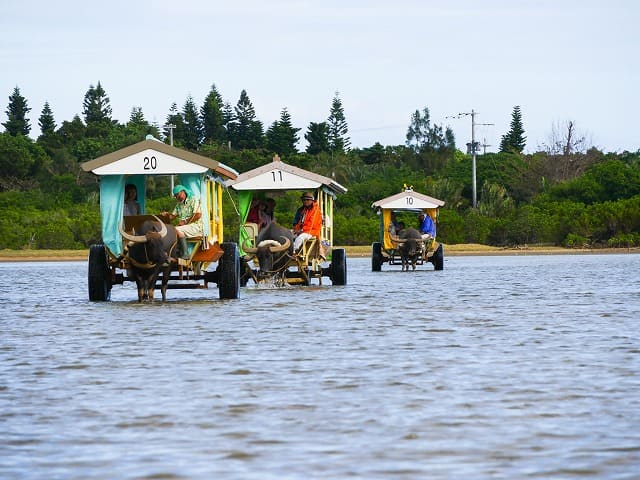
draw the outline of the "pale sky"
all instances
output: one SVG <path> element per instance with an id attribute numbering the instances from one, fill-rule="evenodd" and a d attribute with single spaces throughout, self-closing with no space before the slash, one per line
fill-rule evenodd
<path id="1" fill-rule="evenodd" d="M 640 130 L 636 124 L 640 114 L 640 3 L 636 0 L 359 0 L 241 0 L 140 0 L 97 2 L 82 0 L 3 0 L 0 10 L 0 122 L 5 122 L 9 97 L 17 85 L 28 102 L 33 138 L 39 135 L 38 119 L 46 100 L 51 105 L 57 125 L 82 113 L 82 102 L 89 87 L 101 82 L 110 100 L 114 119 L 125 124 L 133 107 L 141 107 L 147 121 L 163 124 L 174 101 L 181 111 L 189 94 L 200 108 L 212 84 L 233 107 L 245 89 L 265 129 L 280 117 L 281 109 L 286 106 L 305 147 L 304 134 L 310 122 L 326 121 L 335 91 L 340 94 L 353 147 L 404 144 L 412 112 L 428 107 L 432 123 L 453 128 L 459 150 L 471 139 L 471 117 L 447 118 L 475 110 L 476 140 L 488 144 L 487 151 L 497 151 L 502 136 L 508 131 L 514 105 L 520 105 L 529 153 L 550 140 L 553 127 L 571 120 L 590 143 L 606 152 L 637 151 L 640 147 Z"/>

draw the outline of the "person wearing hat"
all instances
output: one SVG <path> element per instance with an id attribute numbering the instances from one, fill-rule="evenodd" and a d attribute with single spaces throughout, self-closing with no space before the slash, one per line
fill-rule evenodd
<path id="1" fill-rule="evenodd" d="M 309 192 L 302 193 L 301 199 L 303 204 L 296 212 L 293 223 L 294 245 L 293 244 L 294 251 L 298 251 L 305 240 L 314 237 L 319 237 L 321 233 L 322 221 L 322 215 L 319 206 L 315 200 L 313 194 Z"/>
<path id="2" fill-rule="evenodd" d="M 435 229 L 435 225 L 430 215 L 423 213 L 425 212 L 420 212 L 418 218 L 420 223 L 419 230 L 422 235 L 422 238 L 425 239 L 434 238 L 436 233 Z"/>
<path id="3" fill-rule="evenodd" d="M 162 212 L 162 215 L 167 217 L 171 221 L 177 218 L 178 220 L 176 227 L 178 239 L 178 244 L 181 258 L 185 259 L 189 259 L 189 253 L 186 238 L 193 237 L 200 237 L 204 235 L 204 227 L 203 227 L 200 201 L 194 197 L 188 189 L 182 185 L 176 185 L 173 190 L 173 194 L 177 201 L 177 203 L 172 213 Z"/>

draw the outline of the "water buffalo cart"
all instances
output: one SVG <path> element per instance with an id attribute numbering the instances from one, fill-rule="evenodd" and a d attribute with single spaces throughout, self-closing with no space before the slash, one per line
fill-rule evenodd
<path id="1" fill-rule="evenodd" d="M 436 225 L 438 217 L 438 210 L 445 202 L 414 191 L 411 187 L 405 187 L 402 192 L 380 200 L 371 204 L 380 218 L 379 241 L 372 243 L 372 271 L 377 272 L 381 271 L 383 264 L 396 265 L 401 265 L 403 270 L 416 269 L 417 264 L 432 263 L 435 270 L 443 270 L 444 264 L 444 246 L 436 240 Z M 418 217 L 421 213 L 431 219 L 433 230 L 431 235 L 425 235 L 411 225 L 418 225 Z"/>
<path id="2" fill-rule="evenodd" d="M 217 284 L 221 300 L 239 298 L 240 282 L 240 265 L 238 245 L 234 242 L 223 242 L 222 195 L 225 181 L 238 176 L 234 170 L 212 159 L 168 145 L 148 136 L 146 140 L 82 164 L 82 169 L 99 177 L 102 243 L 91 245 L 89 253 L 88 278 L 89 299 L 95 301 L 110 301 L 112 286 L 131 281 L 137 284 L 139 301 L 153 300 L 155 288 L 160 285 L 164 301 L 167 289 L 207 288 L 210 282 Z M 188 258 L 180 258 L 176 249 L 177 238 L 175 228 L 167 218 L 145 212 L 145 193 L 150 177 L 170 177 L 171 186 L 176 181 L 187 189 L 200 205 L 204 235 L 187 239 Z M 125 185 L 136 186 L 140 215 L 123 215 Z"/>
<path id="3" fill-rule="evenodd" d="M 347 271 L 346 254 L 344 248 L 333 248 L 333 216 L 334 200 L 338 194 L 343 194 L 348 190 L 332 179 L 282 162 L 276 154 L 272 162 L 239 175 L 236 179 L 229 180 L 225 183 L 233 190 L 237 191 L 240 217 L 239 245 L 242 265 L 241 285 L 246 285 L 250 279 L 257 284 L 272 283 L 279 286 L 292 285 L 311 286 L 314 281 L 321 285 L 323 277 L 328 277 L 334 285 L 347 285 Z M 290 221 L 282 225 L 275 220 L 261 226 L 255 222 L 248 221 L 252 203 L 259 198 L 281 198 L 285 195 L 291 196 L 296 191 L 296 202 L 299 202 L 297 193 L 312 195 L 321 213 L 321 226 L 319 234 L 305 240 L 294 251 L 295 237 L 292 232 Z"/>

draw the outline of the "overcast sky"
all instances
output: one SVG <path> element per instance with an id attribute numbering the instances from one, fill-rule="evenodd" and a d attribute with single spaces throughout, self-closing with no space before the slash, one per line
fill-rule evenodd
<path id="1" fill-rule="evenodd" d="M 428 107 L 434 124 L 452 127 L 460 150 L 471 138 L 471 117 L 450 118 L 476 110 L 476 139 L 489 145 L 486 151 L 497 151 L 501 137 L 508 131 L 514 105 L 520 105 L 529 153 L 550 140 L 553 128 L 573 120 L 578 131 L 606 153 L 640 150 L 640 72 L 640 3 L 636 0 L 439 0 L 324 0 L 320 1 L 270 0 L 141 0 L 94 2 L 83 0 L 3 0 L 0 17 L 0 122 L 5 122 L 9 97 L 17 85 L 29 104 L 33 138 L 39 134 L 38 120 L 45 101 L 49 101 L 57 124 L 82 114 L 82 102 L 89 87 L 100 82 L 110 99 L 114 118 L 125 124 L 133 107 L 141 107 L 147 121 L 163 124 L 174 101 L 181 110 L 190 94 L 199 108 L 213 83 L 225 100 L 235 106 L 244 88 L 265 128 L 278 119 L 286 106 L 302 140 L 309 123 L 326 121 L 335 91 L 340 94 L 353 147 L 404 144 L 412 112 Z"/>

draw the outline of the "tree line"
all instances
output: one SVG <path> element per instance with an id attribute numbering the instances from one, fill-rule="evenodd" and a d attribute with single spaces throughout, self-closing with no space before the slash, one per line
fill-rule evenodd
<path id="1" fill-rule="evenodd" d="M 350 148 L 348 125 L 338 91 L 333 97 L 326 120 L 309 123 L 303 136 L 308 143 L 304 152 L 297 148 L 301 136 L 285 106 L 279 119 L 266 128 L 257 117 L 247 92 L 243 89 L 234 107 L 212 86 L 201 107 L 189 95 L 180 111 L 174 101 L 163 126 L 148 123 L 140 107 L 134 107 L 126 124 L 113 119 L 109 96 L 100 83 L 87 89 L 82 106 L 82 115 L 57 123 L 50 105 L 46 101 L 38 118 L 39 136 L 32 141 L 28 102 L 17 86 L 10 95 L 0 139 L 0 248 L 85 248 L 100 240 L 98 184 L 95 177 L 80 170 L 80 163 L 138 142 L 150 134 L 176 146 L 219 160 L 241 172 L 269 163 L 276 153 L 287 163 L 336 179 L 350 190 L 337 199 L 334 220 L 336 242 L 343 245 L 366 245 L 378 239 L 379 223 L 370 203 L 400 191 L 405 183 L 420 192 L 446 201 L 439 214 L 438 237 L 445 243 L 480 243 L 501 246 L 544 243 L 573 247 L 592 246 L 640 246 L 640 152 L 605 153 L 588 145 L 571 122 L 557 127 L 548 143 L 533 154 L 524 154 L 526 139 L 521 107 L 514 106 L 509 130 L 503 134 L 499 152 L 477 155 L 478 208 L 472 207 L 471 153 L 478 153 L 478 145 L 468 146 L 467 154 L 458 149 L 452 129 L 432 122 L 427 106 L 410 114 L 405 144 L 384 146 L 377 142 L 366 148 Z M 148 212 L 172 207 L 167 178 L 151 178 L 147 187 Z M 294 194 L 277 198 L 276 217 L 283 225 L 290 221 L 299 201 Z M 237 239 L 238 222 L 231 192 L 225 205 L 226 240 Z"/>

